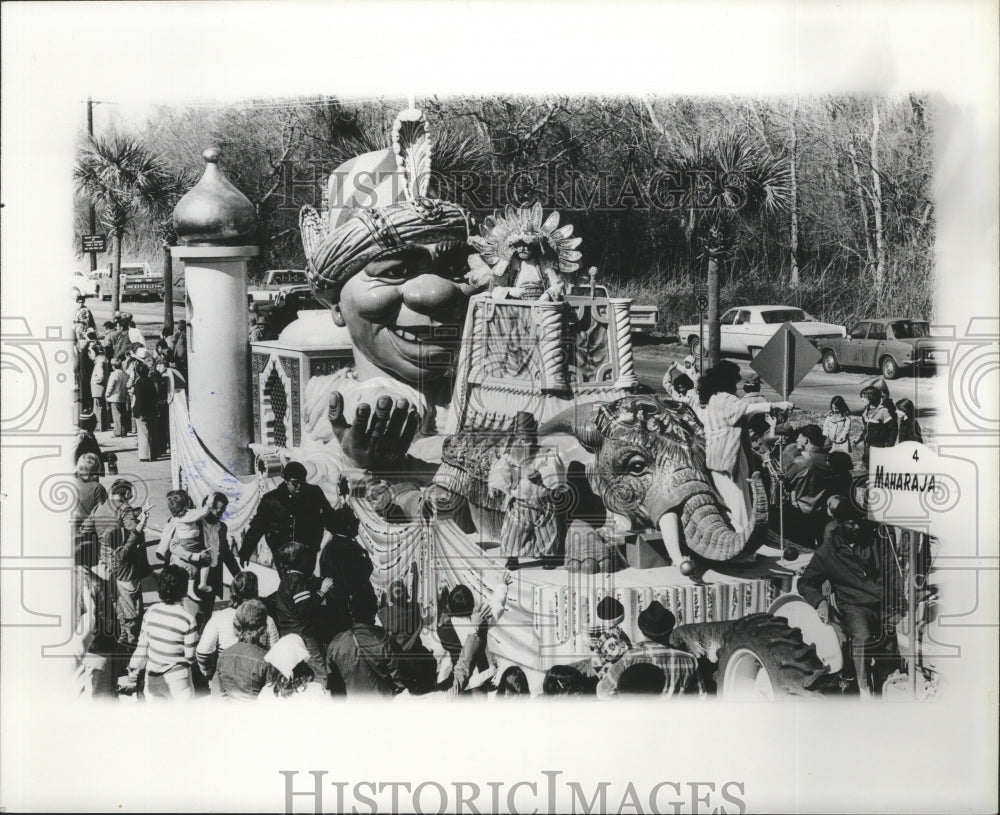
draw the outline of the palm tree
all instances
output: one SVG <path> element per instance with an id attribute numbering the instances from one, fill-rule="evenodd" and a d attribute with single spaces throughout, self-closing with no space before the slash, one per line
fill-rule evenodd
<path id="1" fill-rule="evenodd" d="M 78 189 L 88 197 L 98 211 L 104 224 L 114 239 L 114 262 L 112 280 L 112 311 L 120 308 L 120 276 L 123 239 L 137 214 L 147 212 L 154 216 L 177 189 L 178 181 L 163 162 L 136 139 L 118 133 L 101 139 L 89 139 L 79 154 L 74 172 L 74 178 Z M 169 298 L 171 293 L 167 291 L 164 296 Z"/>
<path id="2" fill-rule="evenodd" d="M 765 147 L 744 132 L 726 131 L 709 140 L 698 137 L 676 143 L 666 161 L 667 170 L 676 178 L 683 226 L 692 259 L 696 248 L 700 251 L 696 259 L 706 261 L 708 290 L 708 357 L 710 366 L 718 364 L 720 355 L 720 306 L 719 265 L 732 255 L 740 240 L 740 230 L 760 214 L 771 215 L 787 210 L 791 193 L 790 173 L 786 158 L 772 155 Z"/>
<path id="3" fill-rule="evenodd" d="M 164 191 L 164 195 L 150 207 L 151 219 L 163 252 L 164 315 L 163 319 L 164 327 L 172 331 L 174 326 L 173 313 L 173 272 L 171 247 L 177 245 L 177 238 L 172 219 L 173 210 L 181 197 L 196 181 L 187 172 L 182 171 L 173 177 L 169 186 Z"/>

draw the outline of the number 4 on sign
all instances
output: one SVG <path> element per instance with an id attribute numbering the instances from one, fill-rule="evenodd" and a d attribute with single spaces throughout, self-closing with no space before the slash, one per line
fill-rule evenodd
<path id="1" fill-rule="evenodd" d="M 912 459 L 914 461 L 919 461 L 919 457 L 918 452 L 916 449 L 913 454 Z"/>

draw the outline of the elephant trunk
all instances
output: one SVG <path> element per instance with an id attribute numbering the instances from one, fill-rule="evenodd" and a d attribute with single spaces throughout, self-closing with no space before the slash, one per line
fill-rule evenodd
<path id="1" fill-rule="evenodd" d="M 691 497 L 685 504 L 681 519 L 686 542 L 689 548 L 706 559 L 717 561 L 731 560 L 743 550 L 747 542 L 747 536 L 730 528 L 719 508 L 718 501 L 713 494 L 702 493 Z"/>
<path id="2" fill-rule="evenodd" d="M 747 535 L 733 530 L 727 522 L 720 507 L 720 499 L 709 482 L 694 470 L 686 468 L 677 472 L 671 482 L 660 491 L 654 487 L 646 502 L 647 512 L 655 527 L 662 527 L 662 521 L 668 512 L 679 514 L 685 542 L 689 549 L 703 558 L 716 561 L 725 561 L 733 558 L 743 550 L 747 542 Z"/>

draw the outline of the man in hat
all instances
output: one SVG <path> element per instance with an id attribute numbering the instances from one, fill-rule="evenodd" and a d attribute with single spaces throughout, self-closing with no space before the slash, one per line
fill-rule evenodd
<path id="1" fill-rule="evenodd" d="M 675 616 L 658 601 L 654 601 L 639 614 L 637 621 L 639 629 L 645 639 L 631 648 L 618 660 L 611 665 L 598 683 L 597 694 L 599 698 L 609 698 L 618 694 L 618 683 L 624 673 L 630 666 L 645 663 L 660 666 L 666 678 L 662 693 L 669 696 L 691 693 L 703 693 L 704 689 L 696 658 L 688 652 L 671 647 L 669 642 L 675 623 Z"/>
<path id="2" fill-rule="evenodd" d="M 775 428 L 776 446 L 779 451 L 779 460 L 782 473 L 788 473 L 800 452 L 798 444 L 798 430 L 791 422 L 778 423 Z"/>
<path id="3" fill-rule="evenodd" d="M 596 605 L 596 623 L 588 629 L 588 643 L 593 655 L 591 659 L 591 667 L 598 678 L 602 678 L 614 663 L 621 659 L 633 645 L 621 625 L 624 620 L 624 607 L 620 601 L 610 595 L 605 597 Z"/>
<path id="4" fill-rule="evenodd" d="M 507 495 L 504 518 L 500 534 L 501 555 L 507 558 L 506 569 L 518 569 L 520 558 L 542 558 L 545 568 L 554 568 L 562 552 L 564 532 L 558 507 L 568 487 L 565 466 L 557 450 L 538 446 L 537 421 L 531 412 L 519 411 L 515 417 L 514 438 L 509 451 L 501 455 L 490 468 L 488 484 L 491 489 L 502 491 Z"/>
<path id="5" fill-rule="evenodd" d="M 349 519 L 334 510 L 321 488 L 306 482 L 307 470 L 300 462 L 290 461 L 282 471 L 283 483 L 263 496 L 249 525 L 239 554 L 241 563 L 245 567 L 254 553 L 261 537 L 264 537 L 273 555 L 285 544 L 295 541 L 303 544 L 310 554 L 311 562 L 307 570 L 311 575 L 326 530 L 335 536 Z"/>

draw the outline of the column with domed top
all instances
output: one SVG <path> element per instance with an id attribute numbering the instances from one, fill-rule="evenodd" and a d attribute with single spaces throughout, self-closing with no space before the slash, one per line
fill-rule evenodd
<path id="1" fill-rule="evenodd" d="M 191 424 L 205 448 L 235 476 L 253 473 L 252 457 L 248 446 L 252 438 L 247 297 L 247 262 L 260 251 L 252 244 L 258 222 L 253 205 L 226 177 L 219 165 L 220 151 L 211 147 L 202 154 L 207 166 L 201 179 L 178 203 L 173 214 L 173 224 L 181 245 L 171 248 L 172 256 L 183 263 L 186 293 L 188 401 Z"/>

